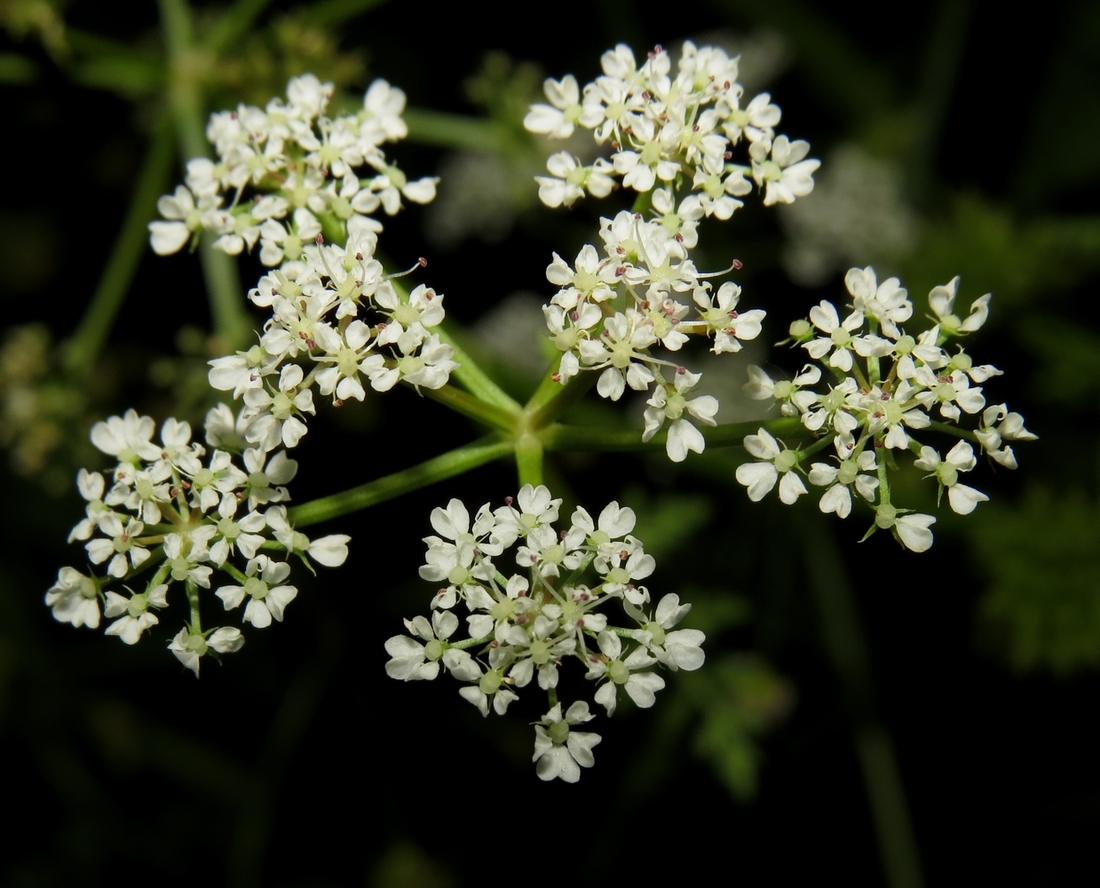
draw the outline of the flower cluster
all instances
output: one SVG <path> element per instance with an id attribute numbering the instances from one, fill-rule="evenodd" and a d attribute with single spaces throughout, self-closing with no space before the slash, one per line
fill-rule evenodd
<path id="1" fill-rule="evenodd" d="M 290 80 L 286 102 L 274 98 L 264 109 L 248 106 L 212 115 L 207 133 L 218 154 L 217 162 L 202 158 L 188 162 L 186 184 L 158 203 L 165 220 L 149 224 L 153 249 L 162 254 L 176 252 L 205 229 L 219 235 L 213 245 L 233 255 L 260 246 L 259 259 L 272 268 L 248 294 L 253 304 L 270 312 L 257 346 L 211 361 L 210 385 L 244 400 L 247 443 L 267 450 L 295 447 L 306 430 L 305 415 L 314 413 L 313 388 L 336 403 L 366 397 L 365 384 L 382 393 L 401 382 L 434 390 L 444 386 L 455 366 L 452 350 L 435 331 L 445 317 L 441 295 L 421 284 L 410 293 L 399 290 L 375 256 L 381 224 L 373 214 L 399 212 L 403 198 L 422 204 L 435 198 L 436 178 L 411 181 L 385 157 L 380 145 L 405 137 L 404 94 L 381 80 L 371 84 L 359 114 L 324 117 L 333 86 L 306 75 Z M 372 173 L 368 179 L 355 174 L 363 166 Z"/>
<path id="2" fill-rule="evenodd" d="M 155 612 L 167 607 L 170 588 L 183 586 L 191 619 L 170 642 L 169 649 L 197 675 L 201 657 L 209 651 L 224 653 L 239 649 L 245 640 L 237 627 L 200 628 L 200 590 L 211 590 L 218 571 L 230 581 L 214 590 L 227 612 L 245 604 L 242 621 L 260 629 L 283 619 L 284 610 L 298 590 L 285 582 L 292 568 L 278 557 L 308 557 L 325 566 L 338 566 L 346 560 L 348 536 L 339 534 L 313 540 L 291 526 L 285 504 L 290 499 L 286 485 L 297 473 L 297 463 L 280 450 L 272 455 L 260 447 L 249 447 L 242 434 L 248 423 L 223 404 L 210 411 L 206 419 L 206 446 L 193 440 L 189 423 L 166 419 L 155 442 L 155 421 L 132 410 L 92 427 L 92 444 L 118 462 L 107 475 L 81 469 L 76 484 L 86 502 L 85 517 L 73 527 L 69 541 L 83 541 L 90 566 L 86 572 L 64 566 L 45 598 L 57 620 L 98 629 L 102 615 L 113 620 L 105 631 L 131 645 L 160 620 Z M 139 592 L 131 588 L 143 573 Z M 243 572 L 232 560 L 244 560 Z"/>
<path id="3" fill-rule="evenodd" d="M 738 198 L 752 191 L 752 182 L 765 191 L 764 204 L 788 203 L 811 192 L 818 160 L 808 159 L 809 143 L 775 134 L 782 112 L 764 92 L 743 105 L 744 89 L 738 82 L 738 60 L 717 47 L 697 47 L 690 41 L 684 42 L 674 78 L 670 54 L 658 45 L 639 68 L 631 48 L 621 43 L 601 57 L 603 75 L 580 90 L 575 76 L 546 80 L 544 88 L 549 104 L 533 105 L 524 122 L 527 130 L 557 139 L 569 138 L 577 125 L 592 130 L 598 145 L 609 143 L 613 153 L 587 167 L 563 151 L 548 159 L 549 177 L 539 177 L 540 197 L 548 206 L 570 205 L 586 193 L 600 198 L 609 194 L 620 178 L 622 186 L 644 194 L 658 185 L 690 191 L 678 208 L 693 220 L 705 215 L 727 220 L 742 203 Z M 731 164 L 731 149 L 747 142 L 748 164 Z"/>
<path id="4" fill-rule="evenodd" d="M 897 467 L 896 451 L 910 451 L 916 456 L 913 465 L 937 483 L 939 497 L 946 489 L 952 510 L 967 515 L 989 497 L 959 479 L 976 466 L 975 446 L 1001 467 L 1013 469 L 1018 465 L 1010 442 L 1036 438 L 1024 426 L 1022 417 L 1001 404 L 988 405 L 982 385 L 1002 372 L 996 366 L 976 364 L 961 347 L 948 351 L 950 341 L 978 330 L 988 317 L 990 294 L 975 300 L 964 318 L 955 313 L 959 278 L 933 289 L 928 298 L 934 324 L 915 338 L 901 327 L 913 316 L 913 304 L 896 277 L 879 283 L 873 268 L 852 268 L 844 279 L 852 302 L 844 319 L 833 304 L 824 300 L 790 328 L 791 339 L 813 359 L 791 380 L 774 381 L 761 369 L 752 367 L 746 393 L 755 399 L 776 399 L 784 416 L 796 417 L 818 440 L 805 449 L 785 449 L 764 429 L 745 438 L 745 448 L 757 461 L 741 465 L 735 475 L 753 501 L 761 499 L 778 484 L 780 500 L 789 504 L 808 491 L 801 478 L 802 462 L 831 443 L 835 462 L 814 462 L 806 473 L 809 483 L 826 489 L 819 502 L 821 511 L 847 518 L 852 508 L 852 490 L 874 508 L 874 529 L 890 530 L 906 548 L 922 552 L 931 546 L 934 517 L 898 508 L 892 503 L 888 470 Z M 913 436 L 928 431 L 944 432 L 959 439 L 945 455 Z M 815 390 L 825 371 L 833 379 L 824 392 Z M 976 417 L 969 430 L 963 424 L 964 417 Z"/>
<path id="5" fill-rule="evenodd" d="M 437 535 L 426 537 L 427 555 L 419 574 L 427 581 L 444 584 L 433 598 L 431 620 L 423 616 L 404 621 L 410 635 L 392 637 L 386 642 L 388 675 L 401 680 L 435 679 L 443 669 L 464 684 L 459 693 L 483 713 L 504 714 L 519 690 L 536 683 L 549 696 L 549 710 L 537 724 L 534 759 L 539 778 L 577 782 L 581 768 L 593 765 L 592 748 L 601 740 L 598 734 L 572 729 L 594 718 L 585 700 L 564 707 L 558 699 L 559 673 L 565 661 L 578 660 L 588 679 L 598 684 L 593 700 L 612 715 L 622 691 L 639 707 L 650 708 L 665 681 L 652 668 L 696 670 L 704 663 L 702 631 L 674 628 L 690 609 L 674 594 L 666 595 L 651 610 L 649 591 L 638 583 L 652 574 L 656 563 L 633 534 L 635 512 L 611 502 L 595 520 L 584 508 L 576 508 L 567 531 L 554 530 L 561 502 L 543 486 L 526 485 L 500 508 L 483 505 L 472 518 L 459 499 L 433 511 L 430 522 Z M 602 610 L 611 601 L 618 602 L 633 627 L 613 627 Z M 517 572 L 510 573 L 503 556 L 514 545 Z M 465 637 L 459 637 L 459 604 L 467 611 Z"/>
<path id="6" fill-rule="evenodd" d="M 555 253 L 546 278 L 560 289 L 544 309 L 552 340 L 562 353 L 557 379 L 564 384 L 582 370 L 602 370 L 596 387 L 600 395 L 617 401 L 626 388 L 649 392 L 643 438 L 648 441 L 668 421 L 667 453 L 673 461 L 683 461 L 688 451 L 702 452 L 705 441 L 695 424 L 714 425 L 718 402 L 712 396 L 686 397 L 701 378 L 674 362 L 653 355 L 655 348 L 677 353 L 693 333 L 711 339 L 714 354 L 735 352 L 760 333 L 763 310 L 737 311 L 741 287 L 727 281 L 716 292 L 688 255 L 698 240 L 697 226 L 704 217 L 728 220 L 755 185 L 764 191 L 764 204 L 789 203 L 811 191 L 818 160 L 805 160 L 810 144 L 775 134 L 781 111 L 764 93 L 742 106 L 743 89 L 737 81 L 738 63 L 719 48 L 683 45 L 675 78 L 669 53 L 658 46 L 639 68 L 630 49 L 622 44 L 602 56 L 603 75 L 580 90 L 573 75 L 544 83 L 549 104 L 534 105 L 524 121 L 528 130 L 555 138 L 568 138 L 578 124 L 593 131 L 597 145 L 609 144 L 613 153 L 586 167 L 566 152 L 554 154 L 547 163 L 552 177 L 538 177 L 540 198 L 550 207 L 568 206 L 587 193 L 602 198 L 619 186 L 639 192 L 634 208 L 601 220 L 602 250 L 585 244 L 572 266 Z M 744 164 L 732 163 L 734 148 L 748 145 Z"/>

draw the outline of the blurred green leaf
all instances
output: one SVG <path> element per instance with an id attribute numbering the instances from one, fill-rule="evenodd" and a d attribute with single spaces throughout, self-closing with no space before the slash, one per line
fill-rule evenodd
<path id="1" fill-rule="evenodd" d="M 1059 675 L 1100 665 L 1100 539 L 1096 528 L 1100 527 L 1100 507 L 1077 492 L 1034 488 L 1017 509 L 990 504 L 981 521 L 968 526 L 976 555 L 990 581 L 980 606 L 984 641 L 1019 671 L 1048 670 Z"/>

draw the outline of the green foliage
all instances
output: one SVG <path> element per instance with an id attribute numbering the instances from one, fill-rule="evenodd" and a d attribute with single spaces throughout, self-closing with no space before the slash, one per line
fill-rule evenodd
<path id="1" fill-rule="evenodd" d="M 981 605 L 988 641 L 1018 671 L 1047 670 L 1060 675 L 1100 665 L 1100 547 L 1096 531 L 1100 523 L 1100 507 L 1079 493 L 1057 493 L 1045 488 L 1033 488 L 1018 509 L 990 504 L 982 521 L 971 524 L 968 531 L 983 572 L 990 577 L 989 590 Z"/>
<path id="2" fill-rule="evenodd" d="M 761 759 L 759 740 L 787 717 L 795 702 L 794 686 L 764 660 L 752 655 L 729 654 L 709 661 L 705 670 L 682 676 L 683 693 L 699 710 L 699 724 L 694 735 L 693 749 L 696 755 L 708 762 L 720 781 L 734 798 L 744 802 L 756 796 Z"/>

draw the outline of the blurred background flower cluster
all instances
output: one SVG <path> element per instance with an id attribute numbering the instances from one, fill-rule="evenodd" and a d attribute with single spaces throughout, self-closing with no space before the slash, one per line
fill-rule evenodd
<path id="1" fill-rule="evenodd" d="M 1100 692 L 1100 326 L 1094 290 L 1100 280 L 1100 6 L 1081 0 L 1054 5 L 1029 24 L 990 0 L 824 5 L 804 0 L 705 0 L 674 16 L 665 3 L 594 0 L 548 6 L 536 31 L 477 3 L 421 8 L 380 0 L 144 4 L 112 17 L 90 0 L 0 0 L 0 82 L 5 95 L 7 176 L 0 211 L 0 498 L 0 749 L 13 772 L 0 880 L 9 885 L 190 884 L 198 877 L 229 886 L 453 886 L 478 884 L 501 865 L 494 854 L 471 854 L 471 838 L 512 849 L 520 863 L 550 836 L 567 837 L 568 872 L 603 882 L 644 864 L 651 875 L 706 871 L 717 856 L 728 879 L 778 885 L 843 871 L 850 884 L 916 886 L 968 879 L 990 883 L 1067 884 L 1100 825 L 1100 786 L 1091 713 Z M 659 566 L 649 588 L 695 601 L 690 624 L 707 632 L 707 667 L 674 676 L 656 710 L 628 712 L 607 726 L 598 765 L 578 787 L 540 784 L 532 769 L 529 726 L 483 721 L 450 687 L 402 687 L 385 676 L 383 643 L 432 593 L 417 577 L 430 510 L 453 496 L 477 503 L 515 493 L 514 468 L 497 464 L 341 523 L 353 540 L 348 565 L 302 587 L 294 616 L 197 681 L 163 651 L 175 628 L 135 647 L 53 622 L 42 595 L 73 554 L 64 539 L 84 508 L 73 482 L 78 466 L 101 469 L 87 436 L 92 423 L 126 409 L 198 422 L 215 400 L 205 362 L 250 341 L 244 318 L 218 317 L 205 296 L 212 276 L 244 293 L 260 266 L 149 251 L 145 227 L 197 145 L 193 125 L 211 111 L 282 96 L 288 77 L 309 71 L 337 85 L 336 107 L 353 107 L 376 76 L 403 88 L 410 98 L 402 168 L 441 177 L 437 202 L 394 219 L 384 247 L 397 268 L 424 257 L 465 343 L 522 397 L 536 385 L 550 357 L 540 335 L 551 251 L 572 257 L 597 227 L 598 203 L 552 214 L 538 203 L 534 180 L 553 149 L 521 127 L 547 76 L 594 77 L 601 52 L 623 41 L 638 51 L 687 38 L 739 52 L 747 94 L 767 89 L 822 161 L 813 195 L 777 212 L 747 206 L 703 250 L 706 268 L 744 262 L 737 280 L 768 315 L 763 336 L 734 363 L 706 375 L 734 420 L 754 418 L 758 405 L 738 397 L 749 362 L 780 376 L 798 371 L 802 355 L 769 346 L 821 299 L 842 299 L 843 274 L 853 264 L 900 276 L 915 298 L 961 274 L 963 303 L 992 291 L 991 318 L 968 350 L 1007 372 L 1000 392 L 1041 440 L 1018 450 L 1021 470 L 982 479 L 993 500 L 965 519 L 941 508 L 935 549 L 918 557 L 881 534 L 863 544 L 809 503 L 750 503 L 733 477 L 738 454 L 717 447 L 674 467 L 662 456 L 559 456 L 546 480 L 568 504 L 628 503 Z M 471 439 L 474 428 L 409 390 L 398 398 L 321 411 L 302 453 L 297 496 L 324 495 L 400 469 Z M 326 474 L 331 449 L 357 453 L 355 471 Z M 591 421 L 631 422 L 626 409 L 590 404 Z M 650 836 L 673 852 L 654 861 Z"/>

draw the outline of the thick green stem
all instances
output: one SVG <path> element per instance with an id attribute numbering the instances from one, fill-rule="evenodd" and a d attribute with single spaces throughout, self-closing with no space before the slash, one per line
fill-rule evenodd
<path id="1" fill-rule="evenodd" d="M 170 73 L 168 89 L 168 98 L 183 160 L 208 155 L 208 146 L 206 141 L 200 86 L 206 63 L 202 52 L 194 47 L 190 13 L 185 0 L 159 0 L 164 40 L 168 52 Z M 200 254 L 215 331 L 226 340 L 226 345 L 230 350 L 246 343 L 252 326 L 245 311 L 236 267 L 230 256 L 212 248 L 213 238 L 205 232 L 200 243 Z"/>
<path id="2" fill-rule="evenodd" d="M 505 135 L 500 126 L 488 120 L 453 114 L 413 108 L 408 108 L 403 116 L 408 126 L 410 141 L 450 148 L 460 148 L 492 152 L 498 151 Z"/>
<path id="3" fill-rule="evenodd" d="M 923 884 L 920 856 L 908 807 L 903 779 L 891 735 L 876 713 L 873 663 L 859 614 L 858 603 L 847 568 L 830 529 L 820 516 L 806 510 L 792 516 L 804 546 L 805 580 L 818 605 L 825 651 L 839 682 L 842 700 L 851 724 L 852 738 L 865 786 L 871 818 L 889 888 L 920 888 Z"/>
<path id="4" fill-rule="evenodd" d="M 668 431 L 664 429 L 647 442 L 642 442 L 642 433 L 638 430 L 608 430 L 553 424 L 542 430 L 540 435 L 544 448 L 549 451 L 566 450 L 589 451 L 639 451 L 664 449 Z M 790 436 L 806 432 L 799 420 L 793 417 L 770 420 L 725 424 L 714 427 L 699 426 L 708 446 L 728 446 L 741 445 L 745 436 L 756 433 L 762 427 L 777 437 Z"/>
<path id="5" fill-rule="evenodd" d="M 255 21 L 272 0 L 237 0 L 220 17 L 209 33 L 204 43 L 213 51 L 220 52 L 230 48 L 251 30 Z"/>
<path id="6" fill-rule="evenodd" d="M 444 344 L 450 345 L 454 353 L 454 360 L 460 366 L 451 373 L 451 377 L 460 383 L 473 395 L 481 401 L 513 414 L 518 414 L 521 406 L 498 386 L 495 381 L 480 367 L 447 330 L 443 324 L 432 330 Z M 408 301 L 410 294 L 400 277 L 391 277 L 390 282 L 396 292 L 403 301 Z"/>
<path id="7" fill-rule="evenodd" d="M 443 327 L 439 326 L 433 330 L 439 337 L 440 341 L 451 346 L 454 350 L 454 360 L 459 364 L 459 368 L 452 372 L 452 376 L 477 398 L 502 410 L 514 413 L 519 411 L 520 405 L 500 388 L 472 359 Z"/>
<path id="8" fill-rule="evenodd" d="M 517 418 L 515 413 L 506 411 L 494 405 L 481 400 L 468 393 L 448 384 L 442 388 L 434 390 L 424 389 L 419 390 L 422 395 L 443 404 L 455 411 L 504 432 L 510 432 L 514 430 Z"/>
<path id="9" fill-rule="evenodd" d="M 591 371 L 580 373 L 564 385 L 552 379 L 557 371 L 556 365 L 547 374 L 525 408 L 528 412 L 530 427 L 536 429 L 543 428 L 563 414 L 586 394 L 597 380 L 597 374 Z"/>
<path id="10" fill-rule="evenodd" d="M 305 7 L 302 12 L 303 20 L 314 27 L 321 28 L 326 28 L 342 24 L 351 18 L 368 11 L 376 6 L 382 5 L 387 0 L 320 0 Z"/>
<path id="11" fill-rule="evenodd" d="M 95 364 L 127 294 L 148 242 L 147 222 L 154 216 L 157 199 L 166 189 L 173 158 L 173 132 L 168 114 L 161 113 L 156 120 L 145 161 L 119 234 L 95 291 L 80 323 L 65 352 L 64 365 L 67 372 L 79 376 L 85 376 Z"/>
<path id="12" fill-rule="evenodd" d="M 224 347 L 232 351 L 245 346 L 253 334 L 253 325 L 246 312 L 241 297 L 241 284 L 237 268 L 232 258 L 225 253 L 213 247 L 214 237 L 205 232 L 200 242 L 200 257 L 209 298 L 214 330 L 224 341 Z"/>
<path id="13" fill-rule="evenodd" d="M 289 519 L 297 527 L 303 527 L 374 506 L 409 492 L 464 473 L 484 464 L 507 455 L 513 451 L 513 442 L 501 440 L 497 435 L 490 435 L 463 447 L 446 453 L 413 467 L 339 493 L 301 504 L 289 510 Z"/>
<path id="14" fill-rule="evenodd" d="M 543 446 L 538 436 L 531 432 L 524 432 L 515 443 L 515 455 L 517 466 L 520 486 L 528 484 L 537 486 L 543 483 Z"/>

